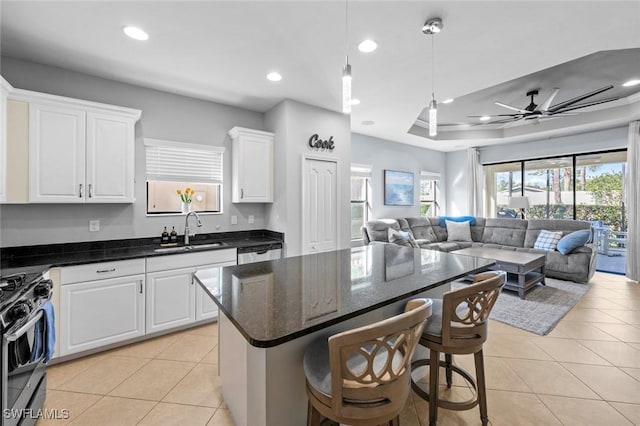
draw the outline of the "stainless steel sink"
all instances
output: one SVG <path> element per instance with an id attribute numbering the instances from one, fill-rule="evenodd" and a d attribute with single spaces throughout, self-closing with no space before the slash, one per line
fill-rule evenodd
<path id="1" fill-rule="evenodd" d="M 167 247 L 158 248 L 154 249 L 154 252 L 159 253 L 177 253 L 186 252 L 194 250 L 204 250 L 219 247 L 226 245 L 225 243 L 221 242 L 215 242 L 213 243 L 197 244 L 185 246 Z"/>

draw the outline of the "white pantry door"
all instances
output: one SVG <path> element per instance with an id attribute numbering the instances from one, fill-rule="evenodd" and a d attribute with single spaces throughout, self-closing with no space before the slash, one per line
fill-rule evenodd
<path id="1" fill-rule="evenodd" d="M 302 225 L 302 253 L 307 254 L 328 251 L 337 249 L 338 227 L 338 219 L 337 162 L 333 161 L 306 158 L 304 161 Z"/>

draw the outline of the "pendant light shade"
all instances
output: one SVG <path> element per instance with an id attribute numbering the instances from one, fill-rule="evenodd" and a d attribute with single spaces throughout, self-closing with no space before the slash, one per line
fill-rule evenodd
<path id="1" fill-rule="evenodd" d="M 348 62 L 348 57 L 347 61 L 343 69 L 342 82 L 342 109 L 344 114 L 350 114 L 352 105 L 351 100 L 352 85 L 351 66 Z"/>
<path id="2" fill-rule="evenodd" d="M 437 134 L 437 104 L 435 98 L 435 73 L 434 69 L 435 59 L 435 52 L 433 39 L 433 35 L 441 32 L 443 26 L 441 18 L 432 18 L 426 22 L 422 29 L 423 33 L 431 36 L 432 54 L 431 69 L 432 67 L 432 98 L 429 104 L 429 136 L 434 138 Z"/>
<path id="3" fill-rule="evenodd" d="M 429 105 L 429 136 L 433 137 L 437 135 L 437 104 L 433 92 L 432 94 L 432 99 Z"/>

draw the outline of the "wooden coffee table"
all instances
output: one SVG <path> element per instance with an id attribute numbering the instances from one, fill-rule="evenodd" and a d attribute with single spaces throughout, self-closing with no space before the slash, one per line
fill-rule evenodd
<path id="1" fill-rule="evenodd" d="M 458 250 L 452 253 L 492 259 L 497 263 L 490 268 L 497 270 L 502 270 L 507 272 L 507 281 L 505 284 L 505 289 L 517 291 L 520 298 L 524 300 L 526 291 L 533 287 L 538 283 L 544 285 L 545 271 L 544 272 L 546 255 L 498 249 L 492 248 L 475 247 Z"/>

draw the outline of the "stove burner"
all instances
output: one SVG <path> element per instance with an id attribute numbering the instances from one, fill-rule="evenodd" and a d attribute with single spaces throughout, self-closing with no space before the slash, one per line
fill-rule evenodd
<path id="1" fill-rule="evenodd" d="M 22 286 L 23 286 L 26 280 L 26 273 L 18 273 L 4 277 L 0 277 L 0 295 L 2 294 L 1 290 L 9 291 L 13 291 Z"/>

